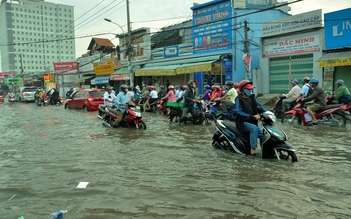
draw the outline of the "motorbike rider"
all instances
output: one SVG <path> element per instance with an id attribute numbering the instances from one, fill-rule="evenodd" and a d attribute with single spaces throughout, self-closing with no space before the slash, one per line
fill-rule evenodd
<path id="1" fill-rule="evenodd" d="M 114 105 L 116 97 L 112 92 L 113 88 L 112 86 L 107 86 L 106 89 L 107 90 L 104 94 L 103 96 L 104 104 L 104 105 L 108 107 L 112 107 Z"/>
<path id="2" fill-rule="evenodd" d="M 164 97 L 165 95 L 166 97 L 167 91 L 166 92 L 165 87 L 162 85 L 161 84 L 160 89 L 158 93 L 158 98 L 160 99 Z"/>
<path id="3" fill-rule="evenodd" d="M 260 140 L 261 144 L 265 141 L 265 136 L 262 129 L 258 125 L 258 120 L 262 117 L 260 117 L 259 113 L 266 110 L 262 106 L 256 99 L 253 93 L 253 89 L 255 88 L 250 81 L 246 80 L 242 80 L 239 84 L 240 93 L 237 97 L 235 101 L 237 115 L 235 120 L 236 126 L 238 130 L 242 130 L 250 133 L 250 143 L 251 147 L 250 152 L 251 155 L 256 155 L 256 149 L 258 145 L 258 137 Z"/>
<path id="4" fill-rule="evenodd" d="M 217 100 L 221 101 L 222 105 L 222 112 L 223 114 L 227 114 L 227 110 L 231 108 L 232 110 L 235 106 L 235 100 L 238 95 L 234 87 L 234 83 L 232 82 L 227 82 L 226 84 L 229 90 L 224 96 L 218 99 Z"/>
<path id="5" fill-rule="evenodd" d="M 336 94 L 331 96 L 332 99 L 337 99 L 339 104 L 347 104 L 351 103 L 351 97 L 350 93 L 348 89 L 344 84 L 344 81 L 341 79 L 340 79 L 336 81 L 336 83 L 338 87 L 336 91 Z"/>
<path id="6" fill-rule="evenodd" d="M 133 88 L 130 84 L 128 87 L 127 97 L 128 96 L 129 97 L 131 101 L 133 101 L 135 96 L 135 94 L 133 90 Z"/>
<path id="7" fill-rule="evenodd" d="M 187 85 L 187 89 L 184 94 L 183 96 L 184 102 L 183 108 L 182 115 L 179 121 L 179 125 L 183 125 L 186 119 L 186 116 L 188 112 L 194 115 L 194 103 L 198 102 L 197 101 L 195 98 L 195 86 L 196 88 L 195 82 L 194 80 L 190 80 Z"/>
<path id="8" fill-rule="evenodd" d="M 120 87 L 120 91 L 116 98 L 115 102 L 117 106 L 117 118 L 114 122 L 113 125 L 114 127 L 118 127 L 128 106 L 128 104 L 130 101 L 130 99 L 127 94 L 128 90 L 128 86 L 124 84 L 123 83 Z"/>
<path id="9" fill-rule="evenodd" d="M 287 104 L 289 104 L 290 106 L 291 102 L 292 102 L 296 100 L 300 94 L 301 90 L 302 89 L 298 86 L 299 82 L 297 79 L 294 79 L 291 83 L 292 87 L 288 94 L 282 94 L 281 97 L 286 99 L 283 99 L 282 102 L 282 112 L 285 112 Z"/>
<path id="10" fill-rule="evenodd" d="M 156 90 L 156 86 L 152 85 L 151 84 L 150 89 L 151 89 L 149 97 L 146 103 L 148 107 L 148 109 L 151 109 L 150 104 L 151 104 L 156 101 L 158 100 L 158 94 Z"/>
<path id="11" fill-rule="evenodd" d="M 212 85 L 212 91 L 210 95 L 210 101 L 214 101 L 219 98 L 221 97 L 220 88 L 220 86 L 218 85 Z"/>
<path id="12" fill-rule="evenodd" d="M 318 122 L 315 116 L 314 111 L 316 111 L 321 109 L 326 106 L 325 99 L 325 93 L 322 87 L 317 85 L 319 84 L 319 82 L 316 78 L 312 78 L 309 82 L 311 87 L 313 88 L 313 92 L 312 95 L 311 95 L 306 98 L 302 98 L 302 102 L 314 101 L 312 104 L 307 106 L 306 109 L 312 118 L 312 121 L 307 125 L 318 125 Z"/>

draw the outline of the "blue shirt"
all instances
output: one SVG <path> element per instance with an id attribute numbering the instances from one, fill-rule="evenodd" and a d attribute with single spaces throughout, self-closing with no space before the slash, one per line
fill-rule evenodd
<path id="1" fill-rule="evenodd" d="M 127 94 L 122 91 L 120 91 L 116 98 L 116 101 L 115 102 L 119 110 L 124 113 L 126 110 L 128 106 L 129 101 L 130 103 L 130 99 Z M 121 105 L 123 104 L 127 104 L 126 106 Z"/>

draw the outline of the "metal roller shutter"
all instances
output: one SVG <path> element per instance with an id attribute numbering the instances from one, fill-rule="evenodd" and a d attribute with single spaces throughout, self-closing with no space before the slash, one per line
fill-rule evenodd
<path id="1" fill-rule="evenodd" d="M 305 54 L 303 55 L 299 55 L 282 57 L 270 58 L 270 93 L 280 93 L 282 92 L 287 93 L 291 88 L 290 82 L 294 79 L 298 79 L 301 84 L 303 79 L 305 76 L 312 77 L 313 73 L 313 54 Z M 289 66 L 291 62 L 291 75 L 289 75 Z"/>

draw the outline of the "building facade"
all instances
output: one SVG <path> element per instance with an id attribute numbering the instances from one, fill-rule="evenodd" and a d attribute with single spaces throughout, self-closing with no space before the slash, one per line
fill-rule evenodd
<path id="1" fill-rule="evenodd" d="M 74 13 L 73 6 L 52 3 L 41 0 L 2 0 L 0 7 L 0 41 L 3 45 L 0 46 L 1 58 L 1 63 L 2 71 L 10 71 L 22 76 L 23 79 L 27 76 L 44 73 L 51 70 L 54 62 L 63 62 L 75 60 L 76 56 L 75 51 Z"/>

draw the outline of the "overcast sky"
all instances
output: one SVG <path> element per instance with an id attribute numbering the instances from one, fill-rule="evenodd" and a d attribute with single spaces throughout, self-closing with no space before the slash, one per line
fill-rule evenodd
<path id="1" fill-rule="evenodd" d="M 83 37 L 76 40 L 76 57 L 87 52 L 87 48 L 93 36 L 110 39 L 114 44 L 118 45 L 118 39 L 114 38 L 115 34 L 118 34 L 122 32 L 121 28 L 114 24 L 104 21 L 105 17 L 119 24 L 123 29 L 127 33 L 127 25 L 126 0 L 64 0 L 47 0 L 47 1 L 74 6 L 76 31 L 75 30 L 76 37 Z M 202 3 L 209 2 L 209 0 L 130 0 L 130 20 L 132 23 L 132 29 L 136 29 L 142 27 L 150 27 L 150 32 L 155 32 L 160 28 L 184 21 L 192 17 L 191 9 L 193 2 Z M 290 4 L 291 10 L 289 13 L 293 15 L 315 10 L 322 9 L 322 14 L 351 7 L 351 0 L 339 0 L 335 1 L 327 0 L 303 0 L 302 2 Z M 110 33 L 105 35 L 97 35 L 103 33 Z"/>

